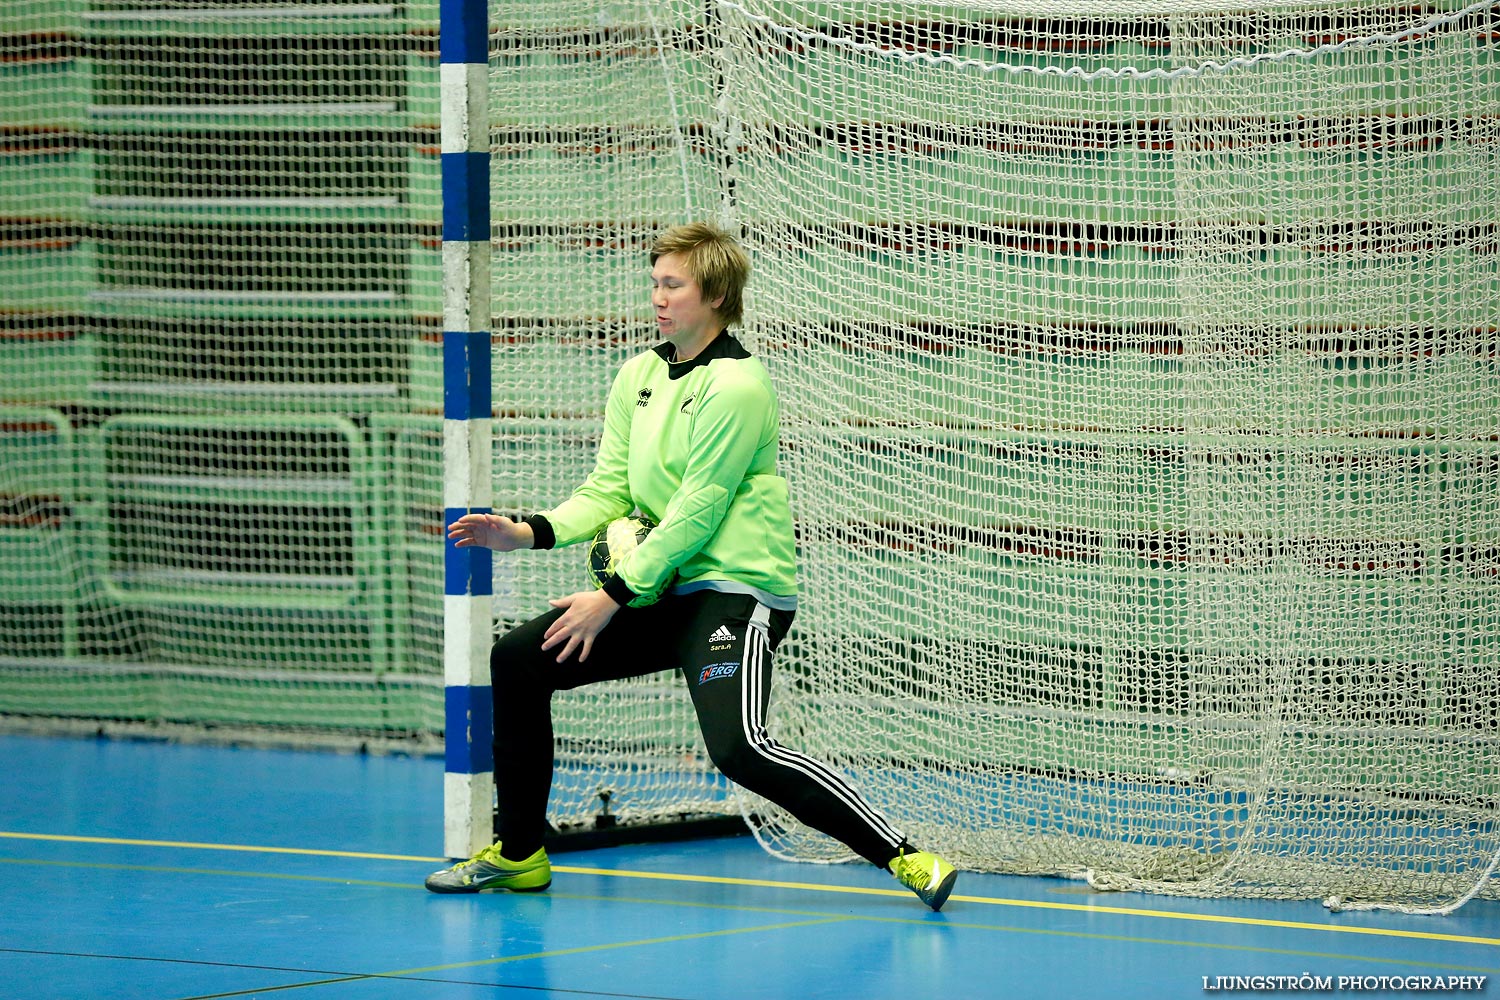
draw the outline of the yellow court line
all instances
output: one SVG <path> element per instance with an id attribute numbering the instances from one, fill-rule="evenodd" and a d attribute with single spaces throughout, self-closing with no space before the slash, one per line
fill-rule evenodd
<path id="1" fill-rule="evenodd" d="M 1100 905 L 960 895 L 953 895 L 949 899 L 973 904 L 1125 916 L 1397 938 L 1500 947 L 1500 938 L 1492 938 L 1390 928 L 1365 927 Z M 0 831 L 0 839 L 7 839 L 255 853 L 399 861 L 442 864 L 450 859 L 430 857 L 318 849 L 10 832 Z M 782 889 L 906 898 L 910 893 L 902 890 L 716 876 L 553 865 L 553 872 L 604 877 Z"/>
<path id="2" fill-rule="evenodd" d="M 1466 973 L 1495 973 L 1494 968 L 1429 961 L 1268 947 L 1235 942 L 1187 941 L 1134 935 L 1057 929 L 1043 926 L 1021 927 L 943 918 L 939 923 L 926 918 L 824 913 L 783 908 L 627 896 L 556 892 L 558 898 L 605 903 L 662 905 L 805 917 L 809 919 L 739 928 L 727 928 L 685 935 L 598 944 L 400 970 L 354 974 L 343 978 L 215 994 L 214 997 L 231 997 L 368 979 L 415 977 L 430 973 L 519 961 L 578 955 L 590 952 L 752 932 L 775 931 L 837 923 L 867 922 L 981 930 L 1033 935 L 1047 935 L 1071 939 L 1229 951 L 1285 957 L 1408 965 L 1439 971 Z M 11 858 L 0 858 L 0 864 L 64 865 L 107 870 L 293 880 L 422 891 L 414 881 L 393 882 L 282 873 Z M 284 970 L 319 972 L 323 970 Z"/>
<path id="3" fill-rule="evenodd" d="M 708 931 L 634 940 L 613 942 L 498 957 L 380 973 L 381 978 L 412 977 L 432 973 L 490 966 L 539 959 L 547 959 L 594 953 L 611 950 L 666 944 L 760 932 L 775 931 L 853 921 L 860 918 L 849 916 L 828 916 L 796 921 L 783 922 L 740 928 L 725 928 Z"/>
<path id="4" fill-rule="evenodd" d="M 591 954 L 614 950 L 677 943 L 750 933 L 783 930 L 851 921 L 859 918 L 835 916 L 741 928 L 721 929 L 710 931 L 574 947 L 400 970 L 350 975 L 337 978 L 251 989 L 211 995 L 218 998 L 257 995 L 267 992 L 284 991 L 349 983 L 389 980 L 406 980 L 429 981 L 422 978 L 431 974 L 488 967 L 524 961 L 545 960 Z"/>
<path id="5" fill-rule="evenodd" d="M 10 832 L 0 831 L 0 839 L 11 839 L 128 846 L 142 846 L 270 854 L 278 854 L 435 863 L 443 863 L 446 859 L 414 856 L 315 849 L 156 840 Z"/>
<path id="6" fill-rule="evenodd" d="M 1500 946 L 1500 939 L 1397 929 L 1346 926 L 1268 919 L 1059 902 L 972 896 L 954 894 L 948 900 L 988 905 L 1181 920 L 1288 929 L 1358 934 L 1494 946 Z M 820 891 L 839 893 L 908 897 L 908 891 L 885 889 L 669 873 L 658 873 L 586 868 L 563 868 L 555 865 L 553 870 L 592 875 Z"/>

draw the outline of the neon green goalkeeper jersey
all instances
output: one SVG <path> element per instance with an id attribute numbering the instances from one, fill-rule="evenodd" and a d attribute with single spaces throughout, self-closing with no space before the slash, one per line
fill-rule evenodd
<path id="1" fill-rule="evenodd" d="M 794 530 L 786 483 L 776 472 L 780 405 L 764 366 L 726 332 L 686 363 L 671 363 L 672 345 L 664 343 L 625 362 L 611 385 L 595 469 L 566 502 L 527 519 L 535 531 L 537 549 L 588 541 L 606 523 L 637 510 L 658 524 L 649 536 L 619 567 L 605 589 L 622 605 L 638 594 L 652 592 L 676 570 L 675 594 L 707 589 L 754 595 L 770 608 L 794 609 L 797 591 Z"/>

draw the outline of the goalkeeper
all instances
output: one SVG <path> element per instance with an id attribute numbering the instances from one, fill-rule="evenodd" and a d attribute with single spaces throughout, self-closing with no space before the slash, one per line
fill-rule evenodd
<path id="1" fill-rule="evenodd" d="M 826 764 L 776 742 L 766 730 L 772 653 L 789 629 L 796 609 L 795 542 L 785 480 L 775 472 L 780 427 L 778 399 L 764 367 L 726 329 L 740 319 L 750 261 L 737 241 L 714 226 L 691 224 L 664 231 L 651 247 L 651 299 L 662 342 L 623 364 L 610 389 L 595 469 L 569 498 L 550 510 L 517 519 L 468 513 L 447 527 L 454 544 L 499 550 L 544 549 L 589 540 L 602 525 L 638 510 L 659 525 L 621 564 L 604 587 L 551 599 L 552 610 L 502 635 L 491 651 L 498 842 L 471 859 L 427 877 L 426 888 L 436 892 L 472 892 L 492 888 L 539 892 L 550 884 L 551 868 L 543 843 L 554 756 L 550 704 L 554 691 L 675 668 L 683 672 L 711 759 L 726 776 L 891 872 L 936 911 L 957 880 L 951 864 L 916 848 Z M 655 593 L 675 575 L 675 582 L 656 604 L 630 606 L 638 595 Z"/>

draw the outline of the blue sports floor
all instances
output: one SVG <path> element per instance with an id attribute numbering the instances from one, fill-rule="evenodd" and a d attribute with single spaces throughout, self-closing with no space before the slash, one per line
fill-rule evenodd
<path id="1" fill-rule="evenodd" d="M 553 890 L 537 895 L 436 896 L 422 889 L 422 877 L 441 864 L 441 759 L 187 746 L 159 742 L 0 735 L 0 996 L 8 1000 L 174 1000 L 231 997 L 335 1000 L 586 997 L 721 1000 L 1053 998 L 1176 998 L 1304 990 L 1236 989 L 1234 977 L 1328 977 L 1326 996 L 1390 996 L 1500 993 L 1500 904 L 1476 901 L 1449 918 L 1328 912 L 1317 902 L 1206 901 L 1096 892 L 1063 880 L 965 874 L 945 910 L 934 915 L 885 875 L 866 866 L 804 866 L 771 859 L 747 837 L 556 855 Z M 1481 989 L 1421 991 L 1421 982 L 1485 976 Z M 1401 989 L 1339 988 L 1339 978 L 1400 983 Z"/>

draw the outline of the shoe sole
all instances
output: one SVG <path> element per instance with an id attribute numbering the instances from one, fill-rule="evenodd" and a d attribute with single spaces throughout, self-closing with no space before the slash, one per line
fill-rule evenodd
<path id="1" fill-rule="evenodd" d="M 440 892 L 445 895 L 459 895 L 493 891 L 510 892 L 545 892 L 552 886 L 550 882 L 543 886 L 476 886 L 460 886 L 460 888 L 450 888 L 450 886 L 428 886 L 428 892 Z"/>
<path id="2" fill-rule="evenodd" d="M 948 898 L 956 884 L 957 876 L 956 870 L 949 873 L 942 881 L 928 902 L 928 904 L 934 912 L 939 911 Z"/>
<path id="3" fill-rule="evenodd" d="M 492 890 L 501 890 L 522 893 L 529 893 L 542 892 L 548 889 L 551 884 L 550 878 L 547 883 L 537 886 L 518 887 L 499 884 L 495 884 L 476 886 L 447 886 L 427 884 L 424 886 L 431 892 L 443 894 L 469 894 Z"/>

